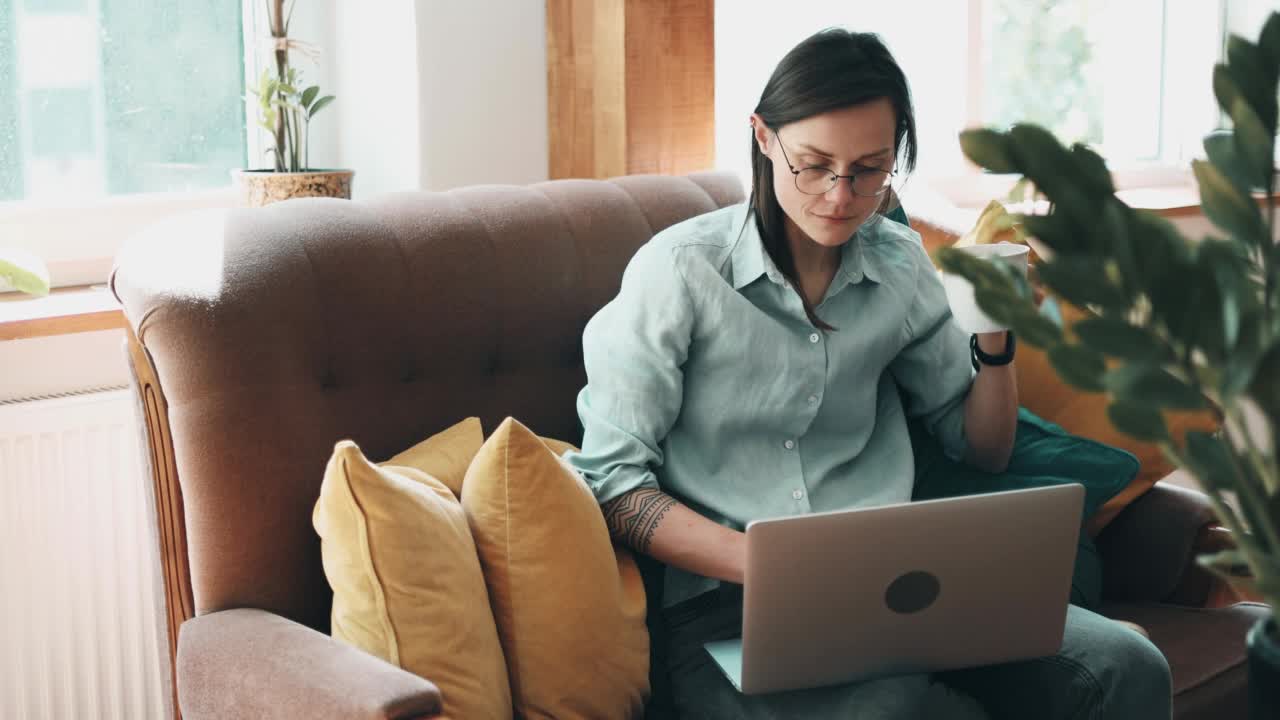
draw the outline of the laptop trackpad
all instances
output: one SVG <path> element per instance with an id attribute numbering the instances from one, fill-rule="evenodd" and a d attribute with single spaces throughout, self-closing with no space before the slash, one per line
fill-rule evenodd
<path id="1" fill-rule="evenodd" d="M 742 664 L 742 639 L 737 639 L 708 642 L 704 646 L 721 670 L 737 689 L 741 692 Z"/>

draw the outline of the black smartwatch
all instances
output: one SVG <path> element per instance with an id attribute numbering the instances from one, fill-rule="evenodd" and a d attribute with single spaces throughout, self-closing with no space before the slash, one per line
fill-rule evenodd
<path id="1" fill-rule="evenodd" d="M 976 334 L 972 335 L 970 343 L 972 365 L 975 371 L 979 370 L 980 365 L 993 366 L 999 366 L 1008 365 L 1013 361 L 1016 347 L 1016 341 L 1015 334 L 1011 330 L 1006 332 L 1006 343 L 1003 353 L 996 355 L 991 355 L 982 351 L 978 344 L 978 338 Z"/>

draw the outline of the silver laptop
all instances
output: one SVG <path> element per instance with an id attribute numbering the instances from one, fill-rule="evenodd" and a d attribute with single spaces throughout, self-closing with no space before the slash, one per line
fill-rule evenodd
<path id="1" fill-rule="evenodd" d="M 1055 654 L 1062 645 L 1084 497 L 1083 485 L 1073 484 L 755 521 L 747 526 L 747 556 L 742 639 L 708 643 L 705 647 L 729 679 L 743 693 L 754 694 L 855 682 L 880 676 L 973 667 Z"/>

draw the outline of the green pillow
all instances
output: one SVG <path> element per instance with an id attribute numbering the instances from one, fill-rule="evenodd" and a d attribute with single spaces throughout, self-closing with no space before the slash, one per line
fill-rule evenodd
<path id="1" fill-rule="evenodd" d="M 1071 602 L 1084 607 L 1096 607 L 1101 599 L 1101 564 L 1096 548 L 1085 530 L 1085 523 L 1101 506 L 1127 486 L 1139 472 L 1139 460 L 1129 452 L 1080 437 L 1070 435 L 1060 427 L 1040 418 L 1024 408 L 1020 408 L 1013 452 L 1008 468 L 1003 473 L 991 474 L 950 459 L 943 452 L 939 442 L 915 420 L 908 422 L 915 457 L 916 471 L 913 501 L 1073 483 L 1080 483 L 1086 489 L 1080 536 L 1072 583 Z"/>

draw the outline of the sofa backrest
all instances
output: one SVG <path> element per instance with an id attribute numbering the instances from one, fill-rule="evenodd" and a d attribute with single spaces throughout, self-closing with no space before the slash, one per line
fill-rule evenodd
<path id="1" fill-rule="evenodd" d="M 731 173 L 703 173 L 684 177 L 632 176 L 606 181 L 566 180 L 527 186 L 471 187 L 444 193 L 398 193 L 360 202 L 303 198 L 262 208 L 189 215 L 157 225 L 130 242 L 120 255 L 111 281 L 136 339 L 132 356 L 136 374 L 151 373 L 157 387 L 144 390 L 144 411 L 162 418 L 147 417 L 153 465 L 168 455 L 178 483 L 156 469 L 156 491 L 174 512 L 182 542 L 165 544 L 165 517 L 160 518 L 164 558 L 172 624 L 176 591 L 185 590 L 195 615 L 235 607 L 259 607 L 326 631 L 331 600 L 310 515 L 334 442 L 353 438 L 372 460 L 383 460 L 467 416 L 480 416 L 487 432 L 509 414 L 541 434 L 576 442 L 580 436 L 574 400 L 584 381 L 580 336 L 588 319 L 617 292 L 625 265 L 638 247 L 668 225 L 743 200 L 741 182 Z M 147 406 L 146 392 L 162 399 Z"/>

